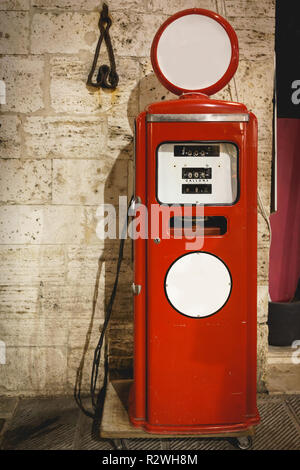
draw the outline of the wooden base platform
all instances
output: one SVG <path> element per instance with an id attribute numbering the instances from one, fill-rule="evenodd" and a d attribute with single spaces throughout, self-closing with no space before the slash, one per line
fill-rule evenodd
<path id="1" fill-rule="evenodd" d="M 239 438 L 245 436 L 250 436 L 254 435 L 254 427 L 253 427 L 243 431 L 213 434 L 173 434 L 169 435 L 163 434 L 155 434 L 149 433 L 139 428 L 135 428 L 129 421 L 127 406 L 130 387 L 132 383 L 132 380 L 116 380 L 108 383 L 106 397 L 104 405 L 103 414 L 100 430 L 100 438 L 117 439 L 127 439 L 134 438 L 151 439 L 156 438 L 160 439 L 169 438 L 196 438 L 201 437 L 206 438 L 215 437 L 226 438 L 234 437 Z"/>

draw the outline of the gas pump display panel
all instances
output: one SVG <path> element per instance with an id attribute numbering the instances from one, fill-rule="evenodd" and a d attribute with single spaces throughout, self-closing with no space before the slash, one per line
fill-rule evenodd
<path id="1" fill-rule="evenodd" d="M 156 178 L 157 184 L 156 192 L 158 202 L 162 204 L 192 204 L 215 205 L 232 205 L 237 201 L 239 184 L 238 175 L 238 149 L 235 144 L 228 142 L 167 142 L 159 145 L 157 152 Z"/>

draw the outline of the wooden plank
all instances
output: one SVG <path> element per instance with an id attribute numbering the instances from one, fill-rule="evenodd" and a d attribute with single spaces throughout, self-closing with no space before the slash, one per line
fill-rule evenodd
<path id="1" fill-rule="evenodd" d="M 160 439 L 169 438 L 196 438 L 201 437 L 205 438 L 220 437 L 238 437 L 254 435 L 254 428 L 252 427 L 246 430 L 233 432 L 210 434 L 155 434 L 149 433 L 139 428 L 134 427 L 129 421 L 127 405 L 130 387 L 133 381 L 131 380 L 116 380 L 108 383 L 101 424 L 100 429 L 100 437 L 105 438 L 120 438 L 124 439 L 131 438 L 136 438 L 151 439 L 156 438 Z"/>

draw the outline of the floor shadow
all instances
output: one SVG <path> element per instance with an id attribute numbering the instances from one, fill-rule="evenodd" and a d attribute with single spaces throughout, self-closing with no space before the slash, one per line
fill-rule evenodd
<path id="1" fill-rule="evenodd" d="M 47 419 L 43 421 L 36 425 L 26 425 L 20 426 L 13 430 L 8 430 L 5 436 L 5 440 L 9 442 L 9 446 L 13 449 L 17 445 L 21 443 L 21 442 L 31 438 L 37 438 L 48 434 L 57 431 L 61 427 L 59 424 L 55 426 L 53 425 L 59 421 L 59 416 Z"/>

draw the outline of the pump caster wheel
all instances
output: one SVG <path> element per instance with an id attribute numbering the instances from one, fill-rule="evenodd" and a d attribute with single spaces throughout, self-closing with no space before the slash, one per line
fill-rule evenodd
<path id="1" fill-rule="evenodd" d="M 125 450 L 127 449 L 126 440 L 124 439 L 114 439 L 113 443 L 114 443 L 115 450 Z"/>
<path id="2" fill-rule="evenodd" d="M 252 447 L 252 437 L 250 436 L 242 436 L 244 437 L 237 438 L 236 441 L 236 446 L 241 450 L 250 450 Z"/>

